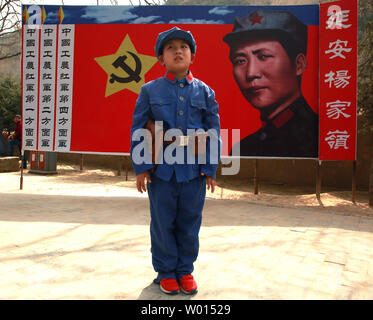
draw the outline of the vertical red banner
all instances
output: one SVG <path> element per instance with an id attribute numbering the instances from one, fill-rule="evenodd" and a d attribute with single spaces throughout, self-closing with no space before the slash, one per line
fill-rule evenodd
<path id="1" fill-rule="evenodd" d="M 320 103 L 319 160 L 356 160 L 357 114 L 357 34 L 358 21 L 357 16 L 358 11 L 357 4 L 357 0 L 343 0 L 336 2 L 320 4 Z"/>

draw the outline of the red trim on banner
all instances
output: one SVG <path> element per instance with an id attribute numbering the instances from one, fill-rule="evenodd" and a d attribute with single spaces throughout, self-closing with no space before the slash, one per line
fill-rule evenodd
<path id="1" fill-rule="evenodd" d="M 36 150 L 40 149 L 39 148 L 38 142 L 39 130 L 39 116 L 40 98 L 40 72 L 41 50 L 41 27 L 40 25 L 39 32 L 39 41 L 38 60 L 38 80 L 37 84 L 38 88 L 37 97 L 37 117 L 36 142 Z"/>
<path id="2" fill-rule="evenodd" d="M 326 3 L 320 5 L 320 119 L 319 160 L 356 160 L 357 114 L 357 0 L 342 0 L 338 2 Z"/>
<path id="3" fill-rule="evenodd" d="M 53 144 L 53 151 L 55 151 L 55 147 L 56 129 L 56 121 L 57 103 L 57 85 L 58 67 L 58 49 L 59 31 L 59 26 L 61 26 L 57 24 L 56 31 L 56 51 L 55 49 L 56 55 L 55 74 L 55 92 L 54 113 L 54 117 Z"/>

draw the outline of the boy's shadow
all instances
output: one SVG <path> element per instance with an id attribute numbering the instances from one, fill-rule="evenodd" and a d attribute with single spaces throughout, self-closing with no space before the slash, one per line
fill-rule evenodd
<path id="1" fill-rule="evenodd" d="M 152 282 L 148 286 L 143 289 L 137 300 L 189 300 L 198 296 L 198 293 L 194 295 L 189 295 L 183 294 L 181 291 L 180 293 L 175 295 L 171 295 L 161 292 L 159 285 Z"/>

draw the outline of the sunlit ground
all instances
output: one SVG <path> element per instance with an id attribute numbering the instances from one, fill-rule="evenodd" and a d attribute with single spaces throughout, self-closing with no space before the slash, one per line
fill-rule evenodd
<path id="1" fill-rule="evenodd" d="M 323 192 L 319 203 L 312 189 L 260 184 L 259 195 L 254 195 L 252 184 L 220 178 L 215 194 L 208 193 L 200 235 L 200 250 L 194 273 L 200 289 L 196 296 L 190 297 L 182 294 L 170 297 L 160 292 L 159 287 L 151 282 L 155 276 L 151 263 L 149 224 L 149 201 L 136 190 L 134 176 L 130 173 L 126 182 L 124 171 L 120 177 L 116 171 L 85 168 L 82 172 L 76 166 L 58 165 L 58 175 L 24 174 L 23 190 L 19 190 L 21 173 L 0 173 L 0 299 L 218 299 L 373 299 L 373 253 L 371 249 L 373 238 L 373 214 L 367 203 L 367 193 L 358 192 L 356 204 L 351 203 L 351 191 Z"/>
<path id="2" fill-rule="evenodd" d="M 147 197 L 146 193 L 141 194 L 137 191 L 134 174 L 130 171 L 126 179 L 126 172 L 122 171 L 120 176 L 116 170 L 89 168 L 85 168 L 81 172 L 79 166 L 64 164 L 59 164 L 57 169 L 58 173 L 47 175 L 31 173 L 25 170 L 23 181 L 23 190 L 20 191 L 20 172 L 0 173 L 0 192 L 15 193 L 19 192 L 34 194 L 66 195 L 128 197 Z M 207 191 L 207 198 L 245 200 L 250 202 L 273 206 L 317 208 L 339 212 L 343 214 L 362 215 L 373 215 L 373 209 L 368 207 L 368 191 L 356 191 L 355 203 L 352 203 L 352 190 L 331 190 L 323 186 L 320 200 L 315 196 L 315 187 L 299 187 L 259 183 L 259 194 L 255 196 L 253 182 L 223 177 L 217 179 L 217 186 L 214 193 Z"/>

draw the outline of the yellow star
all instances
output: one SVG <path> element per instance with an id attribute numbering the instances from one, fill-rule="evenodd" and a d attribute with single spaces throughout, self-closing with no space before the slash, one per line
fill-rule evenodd
<path id="1" fill-rule="evenodd" d="M 116 53 L 109 55 L 95 58 L 95 60 L 107 74 L 108 78 L 106 88 L 105 97 L 107 97 L 122 90 L 127 89 L 132 91 L 137 94 L 141 91 L 141 86 L 145 84 L 145 75 L 153 66 L 157 61 L 157 57 L 139 54 L 133 44 L 128 34 L 127 34 Z"/>

